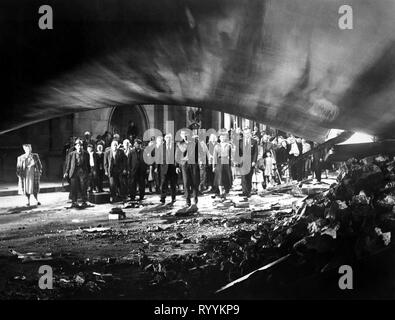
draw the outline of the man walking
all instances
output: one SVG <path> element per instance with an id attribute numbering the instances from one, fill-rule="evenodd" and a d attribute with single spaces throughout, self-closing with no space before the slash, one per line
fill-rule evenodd
<path id="1" fill-rule="evenodd" d="M 91 192 L 97 191 L 97 187 L 96 183 L 97 179 L 97 169 L 96 165 L 97 163 L 96 159 L 97 155 L 94 151 L 94 147 L 92 144 L 88 144 L 87 149 L 87 150 L 89 157 L 89 166 L 90 168 L 88 178 L 88 193 L 93 193 Z"/>
<path id="2" fill-rule="evenodd" d="M 188 134 L 186 130 L 182 130 L 180 133 L 181 141 L 178 143 L 176 153 L 176 160 L 179 165 L 176 169 L 176 173 L 182 172 L 183 183 L 184 187 L 186 200 L 186 204 L 189 210 L 196 210 L 198 201 L 198 190 L 200 181 L 200 177 L 198 161 L 198 142 L 196 138 L 192 140 L 188 138 Z M 192 205 L 191 201 L 191 196 L 195 203 Z"/>
<path id="3" fill-rule="evenodd" d="M 251 132 L 249 128 L 248 128 L 243 131 L 243 140 L 242 144 L 243 162 L 247 160 L 249 163 L 243 163 L 243 167 L 247 169 L 247 173 L 242 174 L 241 181 L 242 179 L 242 194 L 239 195 L 245 197 L 250 197 L 252 188 L 252 177 L 257 159 L 258 154 L 258 150 L 257 141 L 252 138 Z M 250 152 L 250 158 L 245 156 L 246 152 Z"/>
<path id="4" fill-rule="evenodd" d="M 96 175 L 96 183 L 97 191 L 101 193 L 102 191 L 103 193 L 103 181 L 105 173 L 104 172 L 104 159 L 103 144 L 98 144 L 96 148 L 97 150 L 95 159 Z"/>
<path id="5" fill-rule="evenodd" d="M 170 184 L 171 198 L 172 205 L 176 200 L 176 196 L 177 176 L 175 160 L 175 151 L 173 139 L 171 134 L 167 134 L 165 137 L 165 144 L 162 145 L 163 152 L 162 163 L 160 164 L 161 186 L 160 191 L 161 189 L 161 197 L 160 202 L 165 205 L 165 201 L 167 194 L 169 184 Z"/>
<path id="6" fill-rule="evenodd" d="M 70 153 L 67 159 L 64 175 L 64 178 L 70 178 L 70 182 L 71 186 L 70 195 L 72 202 L 71 208 L 77 208 L 79 207 L 77 202 L 78 198 L 78 193 L 80 190 L 82 201 L 81 207 L 83 208 L 87 207 L 87 183 L 89 172 L 90 165 L 89 162 L 89 155 L 87 151 L 83 150 L 83 145 L 81 141 L 77 140 L 75 144 L 75 150 Z"/>
<path id="7" fill-rule="evenodd" d="M 143 156 L 144 151 L 142 148 L 142 141 L 139 139 L 135 139 L 134 146 L 128 159 L 128 163 L 127 165 L 129 173 L 130 189 L 130 197 L 131 201 L 135 200 L 137 185 L 139 189 L 139 200 L 142 201 L 145 195 L 145 182 L 146 176 L 147 166 L 144 160 L 144 154 Z"/>
<path id="8" fill-rule="evenodd" d="M 122 150 L 118 149 L 118 141 L 113 141 L 110 148 L 105 152 L 104 159 L 104 163 L 105 175 L 109 178 L 110 190 L 111 195 L 110 196 L 110 203 L 116 202 L 120 199 L 122 195 L 121 186 L 121 175 L 127 173 L 126 168 L 125 161 L 125 157 Z"/>
<path id="9" fill-rule="evenodd" d="M 124 141 L 123 139 L 123 147 L 122 149 L 124 157 L 126 173 L 125 171 L 122 172 L 126 174 L 121 174 L 121 182 L 120 180 L 121 186 L 122 196 L 126 198 L 127 195 L 130 194 L 130 178 L 128 164 L 130 159 L 132 155 L 132 148 L 131 143 L 129 139 L 125 139 Z"/>

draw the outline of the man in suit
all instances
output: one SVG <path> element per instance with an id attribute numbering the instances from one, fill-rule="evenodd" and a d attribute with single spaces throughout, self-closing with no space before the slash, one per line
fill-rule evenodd
<path id="1" fill-rule="evenodd" d="M 161 166 L 159 165 L 155 165 L 154 163 L 155 168 L 154 173 L 155 187 L 155 191 L 157 194 L 161 194 L 162 176 L 163 176 L 160 171 L 161 170 Z M 154 157 L 156 153 L 160 154 L 160 158 L 156 157 L 155 159 L 159 159 L 160 163 L 158 164 L 163 164 L 163 158 L 164 152 L 162 155 L 161 153 L 163 150 L 164 145 L 163 136 L 157 136 L 156 139 L 155 149 L 153 151 L 153 155 Z"/>
<path id="2" fill-rule="evenodd" d="M 216 187 L 214 185 L 214 173 L 212 169 L 214 161 L 214 151 L 215 147 L 218 142 L 218 138 L 217 138 L 216 134 L 210 134 L 209 141 L 207 147 L 207 158 L 206 175 L 208 190 L 205 191 L 206 193 L 211 192 L 215 192 Z"/>
<path id="3" fill-rule="evenodd" d="M 247 169 L 247 173 L 242 174 L 242 194 L 239 195 L 245 197 L 250 197 L 251 193 L 252 185 L 252 177 L 257 159 L 258 153 L 258 147 L 256 139 L 252 139 L 252 135 L 250 129 L 248 128 L 243 131 L 243 135 L 242 146 L 241 150 L 243 154 L 243 167 Z M 250 149 L 250 158 L 244 156 Z M 249 163 L 245 163 L 246 160 Z"/>
<path id="4" fill-rule="evenodd" d="M 289 160 L 291 161 L 295 161 L 295 160 L 300 154 L 300 150 L 297 142 L 295 137 L 292 134 L 288 139 Z M 298 173 L 298 167 L 299 163 L 298 162 L 294 162 L 292 166 L 290 168 L 290 173 L 292 180 L 299 180 Z"/>
<path id="5" fill-rule="evenodd" d="M 121 183 L 122 195 L 126 197 L 130 192 L 130 178 L 128 165 L 130 157 L 131 157 L 132 151 L 131 143 L 129 139 L 125 139 L 123 142 L 123 146 L 122 150 L 124 155 L 124 159 L 126 168 L 126 174 L 122 174 L 121 177 Z"/>
<path id="6" fill-rule="evenodd" d="M 110 188 L 110 202 L 112 203 L 118 200 L 122 197 L 121 184 L 120 180 L 122 174 L 126 174 L 127 172 L 126 168 L 125 157 L 122 150 L 119 150 L 117 141 L 112 141 L 110 148 L 105 152 L 104 159 L 104 165 L 105 175 L 109 178 Z"/>
<path id="7" fill-rule="evenodd" d="M 147 168 L 147 166 L 144 160 L 144 151 L 142 148 L 142 141 L 139 139 L 135 139 L 134 146 L 128 159 L 128 163 L 127 165 L 129 173 L 130 189 L 130 195 L 131 201 L 135 200 L 137 185 L 139 189 L 139 200 L 142 201 L 145 195 L 145 183 Z"/>
<path id="8" fill-rule="evenodd" d="M 96 180 L 95 184 L 98 192 L 103 192 L 103 181 L 105 173 L 104 172 L 104 159 L 103 144 L 99 143 L 96 147 L 95 159 L 96 175 Z"/>
<path id="9" fill-rule="evenodd" d="M 161 177 L 160 181 L 161 181 L 161 194 L 160 203 L 165 204 L 166 197 L 169 183 L 170 183 L 171 197 L 171 203 L 173 204 L 176 200 L 176 196 L 177 176 L 175 160 L 175 149 L 173 140 L 171 134 L 167 134 L 164 139 L 165 139 L 165 144 L 162 144 L 161 153 L 163 154 L 155 154 L 160 157 L 157 164 L 160 168 L 159 172 Z"/>
<path id="10" fill-rule="evenodd" d="M 199 142 L 195 139 L 188 138 L 188 133 L 185 129 L 180 132 L 181 141 L 177 145 L 176 156 L 176 160 L 178 164 L 176 170 L 177 173 L 182 172 L 183 183 L 185 192 L 186 200 L 186 205 L 191 208 L 192 207 L 191 198 L 192 196 L 194 200 L 194 207 L 196 208 L 198 201 L 198 190 L 200 182 L 200 176 L 198 160 L 199 155 L 198 152 L 198 146 Z"/>
<path id="11" fill-rule="evenodd" d="M 95 189 L 96 191 L 96 180 L 97 176 L 96 159 L 97 155 L 94 151 L 94 147 L 92 144 L 88 144 L 87 147 L 87 151 L 89 155 L 89 164 L 90 168 L 88 178 L 88 193 L 93 193 Z"/>
<path id="12" fill-rule="evenodd" d="M 75 144 L 75 151 L 72 151 L 67 158 L 67 160 L 64 175 L 65 178 L 70 178 L 71 189 L 70 192 L 70 197 L 72 201 L 71 207 L 78 207 L 78 191 L 80 191 L 82 200 L 82 207 L 87 207 L 87 182 L 90 169 L 89 160 L 89 155 L 87 151 L 83 150 L 83 145 L 81 141 L 77 140 Z"/>

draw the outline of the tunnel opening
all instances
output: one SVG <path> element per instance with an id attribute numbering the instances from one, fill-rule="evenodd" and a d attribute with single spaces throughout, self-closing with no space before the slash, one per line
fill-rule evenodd
<path id="1" fill-rule="evenodd" d="M 136 126 L 137 136 L 141 136 L 144 131 L 148 129 L 150 125 L 150 121 L 144 108 L 144 107 L 137 105 L 138 106 L 124 107 L 115 107 L 111 110 L 108 122 L 108 131 L 120 134 L 127 137 L 128 135 L 127 133 L 129 124 L 131 122 Z"/>

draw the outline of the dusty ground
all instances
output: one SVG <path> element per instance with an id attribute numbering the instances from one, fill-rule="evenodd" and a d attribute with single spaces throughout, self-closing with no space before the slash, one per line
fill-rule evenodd
<path id="1" fill-rule="evenodd" d="M 206 248 L 227 240 L 236 232 L 253 231 L 259 223 L 270 217 L 270 209 L 272 205 L 281 202 L 284 213 L 291 212 L 292 205 L 301 200 L 289 194 L 268 195 L 264 197 L 253 195 L 249 201 L 249 208 L 235 208 L 219 209 L 217 200 L 212 199 L 210 194 L 199 197 L 199 212 L 189 217 L 177 217 L 173 214 L 184 205 L 184 199 L 180 194 L 174 206 L 160 209 L 155 208 L 159 201 L 159 195 L 149 195 L 140 208 L 131 208 L 123 209 L 126 214 L 126 220 L 108 221 L 108 212 L 115 206 L 123 208 L 122 204 L 117 205 L 103 204 L 82 210 L 66 209 L 69 194 L 61 192 L 39 195 L 42 206 L 26 208 L 20 205 L 26 201 L 22 196 L 0 197 L 0 297 L 7 298 L 36 299 L 66 298 L 198 298 L 215 297 L 214 291 L 239 275 L 230 275 L 213 260 L 211 265 L 207 266 Z M 54 290 L 39 290 L 38 285 L 38 268 L 44 264 L 54 267 Z M 51 253 L 51 260 L 45 261 L 23 262 L 10 252 L 11 248 L 20 253 L 33 252 L 39 254 Z M 193 273 L 197 266 L 204 266 L 198 271 L 211 273 L 208 277 L 193 278 Z M 236 195 L 240 192 L 237 187 L 232 192 L 230 197 L 237 204 L 241 198 Z M 97 230 L 85 230 L 94 227 L 107 228 Z M 202 278 L 207 279 L 206 283 L 202 283 Z"/>
<path id="2" fill-rule="evenodd" d="M 288 228 L 294 228 L 293 234 L 298 234 L 293 225 L 297 219 L 296 214 L 305 196 L 294 192 L 253 195 L 248 202 L 248 207 L 240 208 L 239 188 L 237 183 L 229 198 L 237 205 L 221 209 L 217 200 L 208 195 L 199 196 L 199 210 L 196 214 L 185 217 L 176 217 L 174 213 L 184 205 L 184 198 L 180 194 L 174 206 L 158 209 L 159 195 L 149 195 L 139 208 L 124 208 L 121 203 L 117 205 L 103 204 L 82 210 L 68 209 L 68 192 L 40 194 L 42 206 L 26 208 L 20 205 L 26 202 L 22 196 L 0 197 L 0 299 L 181 299 L 284 298 L 313 298 L 325 293 L 324 298 L 386 298 L 395 296 L 395 273 L 391 272 L 395 257 L 395 250 L 379 255 L 371 262 L 362 263 L 361 268 L 354 270 L 360 279 L 369 279 L 368 283 L 357 282 L 363 290 L 352 296 L 338 290 L 338 270 L 331 270 L 322 277 L 312 264 L 300 267 L 299 261 L 294 259 L 273 268 L 273 273 L 259 274 L 244 284 L 220 294 L 214 292 L 230 282 L 289 253 L 295 240 L 286 238 Z M 38 285 L 40 275 L 38 271 L 43 264 L 53 267 L 53 290 L 41 290 Z M 34 253 L 33 258 L 50 254 L 49 261 L 24 261 L 9 251 L 14 250 L 21 254 Z M 115 207 L 123 208 L 127 219 L 116 221 L 108 219 L 108 212 Z M 384 268 L 376 273 L 378 264 Z"/>

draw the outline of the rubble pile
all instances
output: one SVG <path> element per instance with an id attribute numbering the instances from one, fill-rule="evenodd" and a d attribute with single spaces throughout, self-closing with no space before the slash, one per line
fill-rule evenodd
<path id="1" fill-rule="evenodd" d="M 266 216 L 265 221 L 256 224 L 252 219 L 247 226 L 246 221 L 242 219 L 245 228 L 240 228 L 226 237 L 214 238 L 203 237 L 200 242 L 202 248 L 197 254 L 174 255 L 161 261 L 153 261 L 141 252 L 140 267 L 151 274 L 151 286 L 161 286 L 161 288 L 169 288 L 173 295 L 179 294 L 188 298 L 201 297 L 202 291 L 206 295 L 224 283 L 231 281 L 257 268 L 278 258 L 292 248 L 292 244 L 307 234 L 307 225 L 303 222 L 299 222 L 294 228 L 295 232 L 291 232 L 290 226 L 296 223 L 297 216 L 293 213 L 275 212 Z M 298 238 L 293 240 L 294 234 L 298 234 Z M 227 220 L 225 224 L 232 220 Z"/>
<path id="2" fill-rule="evenodd" d="M 320 252 L 332 252 L 337 254 L 341 251 L 350 258 L 358 259 L 375 252 L 390 243 L 391 233 L 395 231 L 394 226 L 395 213 L 394 209 L 395 199 L 395 190 L 392 186 L 395 180 L 394 162 L 380 158 L 370 163 L 353 159 L 348 160 L 338 178 L 338 183 L 308 202 L 305 214 L 305 220 L 308 224 L 309 235 L 300 242 L 295 244 L 294 248 L 299 255 L 304 255 L 307 251 Z"/>
<path id="3" fill-rule="evenodd" d="M 265 219 L 248 230 L 240 229 L 224 238 L 218 239 L 209 239 L 202 243 L 202 250 L 196 256 L 170 257 L 161 262 L 161 277 L 152 269 L 155 285 L 167 283 L 185 283 L 184 290 L 196 286 L 214 287 L 215 283 L 219 287 L 290 253 L 294 259 L 289 263 L 313 272 L 321 272 L 375 253 L 389 245 L 391 241 L 391 235 L 395 228 L 395 162 L 384 159 L 378 159 L 372 163 L 351 159 L 344 166 L 338 178 L 338 183 L 333 185 L 326 191 L 305 200 L 305 204 L 297 210 L 286 212 L 273 210 Z M 168 274 L 172 275 L 169 279 Z"/>

